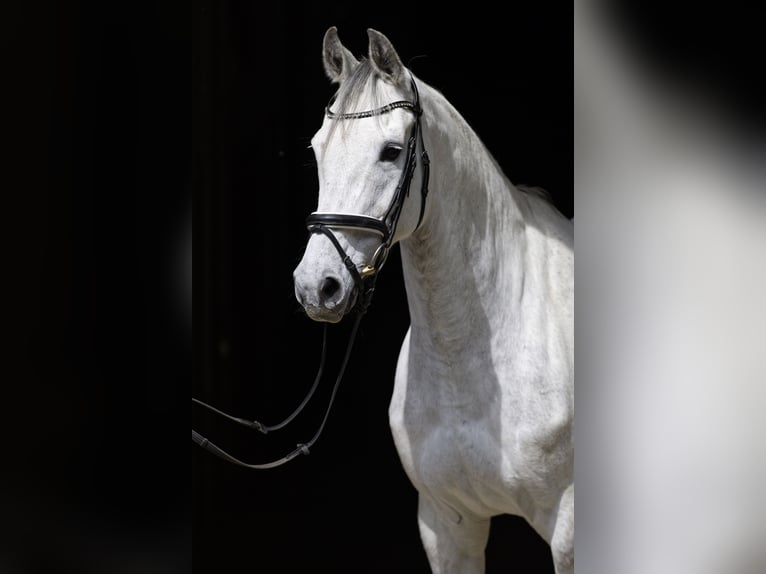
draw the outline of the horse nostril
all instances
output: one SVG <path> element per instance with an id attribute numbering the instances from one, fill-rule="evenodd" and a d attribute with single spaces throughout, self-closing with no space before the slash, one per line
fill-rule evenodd
<path id="1" fill-rule="evenodd" d="M 324 279 L 320 288 L 321 293 L 325 299 L 329 299 L 334 295 L 340 290 L 340 282 L 336 279 L 332 277 L 328 277 Z"/>

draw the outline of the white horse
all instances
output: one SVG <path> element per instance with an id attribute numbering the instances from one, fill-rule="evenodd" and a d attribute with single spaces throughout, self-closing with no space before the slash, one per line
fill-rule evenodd
<path id="1" fill-rule="evenodd" d="M 430 192 L 421 215 L 423 162 L 416 167 L 411 192 L 404 202 L 392 241 L 400 244 L 411 324 L 401 348 L 389 412 L 391 429 L 404 468 L 419 494 L 418 520 L 422 540 L 434 573 L 483 573 L 491 516 L 506 513 L 522 516 L 550 544 L 557 574 L 574 572 L 573 391 L 573 225 L 538 192 L 513 186 L 470 127 L 442 94 L 411 75 L 386 37 L 369 29 L 369 57 L 358 61 L 340 42 L 334 27 L 324 36 L 324 66 L 331 81 L 339 84 L 338 98 L 312 140 L 320 183 L 317 213 L 356 214 L 382 219 L 392 203 L 407 158 L 395 151 L 404 149 L 418 115 L 405 106 L 374 114 L 354 114 L 396 101 L 410 101 L 420 96 L 422 141 L 431 158 Z M 381 243 L 380 235 L 354 226 L 332 228 L 337 245 L 325 234 L 313 234 L 294 274 L 296 295 L 311 319 L 338 322 L 360 297 L 358 283 L 338 255 L 341 247 L 359 271 L 372 262 Z M 343 112 L 354 121 L 338 121 Z"/>

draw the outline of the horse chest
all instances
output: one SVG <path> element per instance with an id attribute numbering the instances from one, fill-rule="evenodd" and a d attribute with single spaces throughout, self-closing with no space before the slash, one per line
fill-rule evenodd
<path id="1" fill-rule="evenodd" d="M 446 404 L 428 396 L 421 396 L 412 389 L 403 397 L 394 397 L 389 414 L 394 438 L 404 467 L 413 484 L 427 488 L 434 493 L 448 491 L 459 492 L 481 498 L 479 491 L 488 484 L 500 484 L 502 479 L 498 470 L 485 463 L 500 450 L 497 437 L 492 436 L 491 413 L 477 412 L 476 404 Z"/>
<path id="2" fill-rule="evenodd" d="M 565 476 L 571 456 L 562 437 L 571 422 L 566 410 L 557 406 L 560 401 L 538 397 L 533 405 L 495 391 L 498 387 L 490 376 L 487 384 L 470 381 L 475 392 L 465 397 L 449 393 L 437 393 L 404 364 L 398 374 L 389 414 L 395 442 L 406 472 L 416 488 L 483 515 L 504 512 L 526 515 L 541 504 L 546 505 L 558 488 L 558 475 Z M 540 409 L 532 421 L 525 420 L 523 413 L 529 414 L 533 407 Z"/>
<path id="3" fill-rule="evenodd" d="M 493 429 L 483 420 L 472 420 L 459 414 L 460 409 L 450 409 L 450 414 L 457 419 L 449 422 L 443 419 L 439 424 L 422 427 L 418 431 L 412 432 L 404 427 L 393 433 L 399 436 L 397 443 L 404 467 L 410 479 L 419 491 L 427 491 L 431 496 L 448 504 L 453 508 L 470 510 L 476 515 L 492 515 L 502 511 L 520 514 L 526 506 L 524 480 L 520 475 L 504 472 L 502 456 L 498 456 L 502 450 L 497 437 L 493 436 Z"/>
<path id="4" fill-rule="evenodd" d="M 412 444 L 413 454 L 413 467 L 420 480 L 432 488 L 448 488 L 470 483 L 477 479 L 482 479 L 485 483 L 488 479 L 497 480 L 500 476 L 490 476 L 496 474 L 484 463 L 495 449 L 491 448 L 495 441 L 489 436 L 484 425 L 457 417 L 461 420 L 451 424 L 444 424 L 432 427 L 429 432 L 423 433 L 416 442 Z"/>

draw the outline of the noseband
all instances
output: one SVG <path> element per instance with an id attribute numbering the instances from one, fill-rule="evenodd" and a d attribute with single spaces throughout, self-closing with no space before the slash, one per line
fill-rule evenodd
<path id="1" fill-rule="evenodd" d="M 337 114 L 330 109 L 335 100 L 334 96 L 326 108 L 326 117 L 336 120 L 351 120 L 369 118 L 385 114 L 397 109 L 406 109 L 414 115 L 415 121 L 408 140 L 404 168 L 391 203 L 384 215 L 380 218 L 359 214 L 315 212 L 308 216 L 306 224 L 310 233 L 320 233 L 329 238 L 354 281 L 357 297 L 354 310 L 363 315 L 370 304 L 377 275 L 384 264 L 391 247 L 405 200 L 409 195 L 411 183 L 417 164 L 417 147 L 420 143 L 423 168 L 422 175 L 420 212 L 415 230 L 420 226 L 424 215 L 429 182 L 430 160 L 424 145 L 421 124 L 422 111 L 416 82 L 411 75 L 411 85 L 413 93 L 413 101 L 396 101 L 376 109 L 366 111 Z M 381 238 L 381 243 L 370 261 L 359 270 L 340 244 L 334 232 L 340 229 L 348 229 L 378 234 Z"/>
<path id="2" fill-rule="evenodd" d="M 327 118 L 338 120 L 348 120 L 368 118 L 384 114 L 397 109 L 405 109 L 414 114 L 415 121 L 408 140 L 405 165 L 392 202 L 382 218 L 359 214 L 326 213 L 314 212 L 305 221 L 310 234 L 320 233 L 328 237 L 339 254 L 345 266 L 354 280 L 357 298 L 354 308 L 356 316 L 341 366 L 339 370 L 325 414 L 318 429 L 308 442 L 298 444 L 294 450 L 276 461 L 260 464 L 247 464 L 229 454 L 192 429 L 192 440 L 202 448 L 233 464 L 250 469 L 261 470 L 278 467 L 303 454 L 309 454 L 309 450 L 319 438 L 325 426 L 338 389 L 348 363 L 360 322 L 371 301 L 377 276 L 387 257 L 392 244 L 405 199 L 409 196 L 410 184 L 417 165 L 417 147 L 419 142 L 423 165 L 420 212 L 415 230 L 419 227 L 423 219 L 428 188 L 430 161 L 423 142 L 421 123 L 422 110 L 415 80 L 411 77 L 413 101 L 396 101 L 379 108 L 367 111 L 339 114 L 333 112 L 329 109 L 334 102 L 334 97 L 326 108 Z M 257 422 L 232 416 L 192 397 L 192 402 L 232 421 L 265 434 L 284 428 L 301 412 L 315 392 L 323 375 L 327 343 L 327 333 L 325 325 L 319 370 L 307 395 L 295 410 L 281 422 L 270 426 Z M 335 232 L 340 229 L 348 229 L 374 233 L 381 237 L 381 242 L 370 261 L 359 270 L 340 244 Z"/>

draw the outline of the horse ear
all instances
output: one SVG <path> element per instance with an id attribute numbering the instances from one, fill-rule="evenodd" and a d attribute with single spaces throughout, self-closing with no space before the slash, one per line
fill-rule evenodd
<path id="1" fill-rule="evenodd" d="M 369 45 L 369 59 L 375 70 L 384 80 L 394 84 L 399 83 L 404 71 L 404 67 L 395 49 L 387 37 L 381 33 L 373 29 L 368 29 Z"/>
<path id="2" fill-rule="evenodd" d="M 333 83 L 340 83 L 351 74 L 359 62 L 348 49 L 342 45 L 338 36 L 337 29 L 335 26 L 329 28 L 325 34 L 323 42 L 323 61 L 326 74 Z"/>

